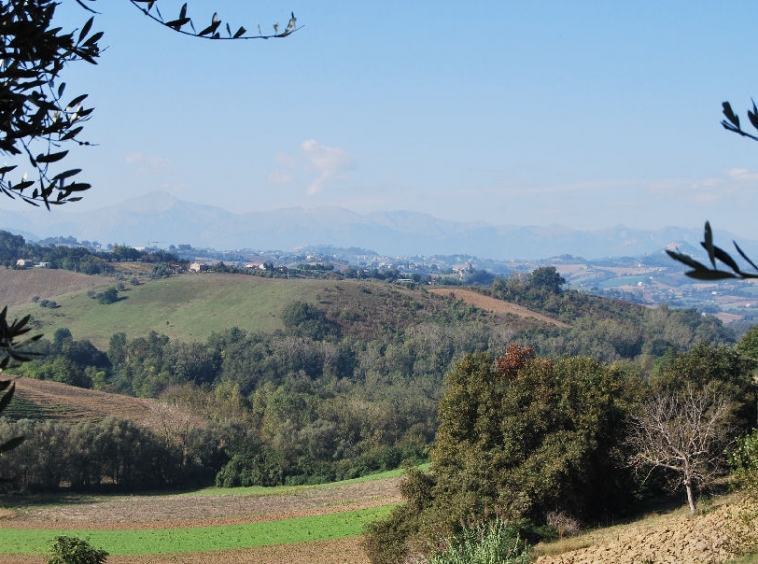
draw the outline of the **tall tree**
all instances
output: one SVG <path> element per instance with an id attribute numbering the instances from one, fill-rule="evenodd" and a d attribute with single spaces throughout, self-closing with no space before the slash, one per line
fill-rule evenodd
<path id="1" fill-rule="evenodd" d="M 621 468 L 624 458 L 622 450 L 626 419 L 633 394 L 632 382 L 618 370 L 586 357 L 563 358 L 553 361 L 537 357 L 530 348 L 511 345 L 494 363 L 488 354 L 468 355 L 458 362 L 446 381 L 447 387 L 439 406 L 440 423 L 432 453 L 431 475 L 409 474 L 404 488 L 410 503 L 371 529 L 367 546 L 378 548 L 379 540 L 391 542 L 393 555 L 372 556 L 373 561 L 400 561 L 407 546 L 404 541 L 416 536 L 433 543 L 471 518 L 478 519 L 489 509 L 501 507 L 509 518 L 528 519 L 544 525 L 548 511 L 561 511 L 584 520 L 592 520 L 623 507 L 631 494 L 630 473 Z"/>

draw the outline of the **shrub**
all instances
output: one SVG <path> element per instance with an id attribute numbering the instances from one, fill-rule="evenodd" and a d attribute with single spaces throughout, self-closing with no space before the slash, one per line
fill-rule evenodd
<path id="1" fill-rule="evenodd" d="M 411 551 L 411 546 L 416 545 L 423 551 L 429 545 L 419 535 L 422 524 L 419 518 L 423 511 L 432 502 L 432 491 L 436 482 L 432 474 L 423 472 L 416 468 L 406 468 L 400 485 L 401 493 L 407 502 L 395 508 L 385 519 L 370 523 L 364 528 L 363 546 L 372 564 L 393 564 L 407 560 Z"/>
<path id="2" fill-rule="evenodd" d="M 580 522 L 569 514 L 563 511 L 552 511 L 547 513 L 546 517 L 547 525 L 557 530 L 560 538 L 577 535 L 581 530 L 581 526 Z"/>
<path id="3" fill-rule="evenodd" d="M 758 500 L 758 431 L 754 431 L 739 440 L 736 447 L 730 454 L 729 461 L 734 470 L 734 474 L 738 484 L 742 487 L 743 491 L 750 497 Z"/>
<path id="4" fill-rule="evenodd" d="M 405 561 L 409 551 L 407 544 L 407 540 L 418 533 L 418 522 L 411 517 L 408 505 L 400 505 L 392 510 L 389 516 L 384 519 L 367 524 L 364 528 L 364 535 L 362 544 L 372 564 L 394 564 Z"/>
<path id="5" fill-rule="evenodd" d="M 531 560 L 529 547 L 522 541 L 517 530 L 501 518 L 497 518 L 489 523 L 481 523 L 465 528 L 458 534 L 446 540 L 444 549 L 432 555 L 429 564 L 527 564 Z"/>
<path id="6" fill-rule="evenodd" d="M 118 291 L 115 287 L 111 287 L 106 290 L 101 294 L 98 295 L 98 302 L 101 304 L 106 305 L 114 303 L 119 300 Z"/>
<path id="7" fill-rule="evenodd" d="M 57 536 L 50 551 L 51 555 L 46 564 L 105 564 L 108 553 L 104 550 L 93 547 L 86 541 L 77 537 Z"/>

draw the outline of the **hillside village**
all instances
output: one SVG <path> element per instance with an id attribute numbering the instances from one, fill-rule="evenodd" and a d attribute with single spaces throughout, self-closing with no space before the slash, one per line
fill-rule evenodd
<path id="1" fill-rule="evenodd" d="M 468 255 L 386 256 L 364 249 L 316 246 L 288 251 L 236 250 L 230 251 L 162 243 L 161 246 L 134 248 L 137 253 L 168 253 L 182 260 L 182 266 L 177 263 L 166 265 L 174 270 L 184 269 L 193 272 L 213 270 L 219 264 L 257 274 L 274 274 L 282 276 L 321 276 L 380 277 L 407 283 L 480 285 L 485 287 L 496 277 L 530 272 L 540 267 L 554 266 L 566 280 L 569 287 L 587 293 L 619 299 L 650 306 L 665 304 L 671 307 L 694 308 L 703 313 L 713 315 L 743 331 L 758 318 L 758 289 L 755 281 L 741 280 L 704 282 L 690 279 L 683 274 L 686 269 L 668 257 L 663 251 L 650 255 L 592 260 L 566 255 L 538 260 L 498 260 Z M 63 248 L 82 247 L 98 253 L 111 253 L 115 245 L 102 245 L 96 242 L 78 241 L 72 237 L 59 237 L 38 241 L 39 245 L 52 245 Z M 28 258 L 16 260 L 16 268 L 48 266 L 44 261 L 34 264 Z"/>

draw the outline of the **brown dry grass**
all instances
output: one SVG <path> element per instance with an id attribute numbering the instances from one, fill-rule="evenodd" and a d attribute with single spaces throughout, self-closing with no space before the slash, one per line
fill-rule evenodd
<path id="1" fill-rule="evenodd" d="M 480 294 L 471 290 L 446 288 L 430 290 L 430 292 L 440 295 L 452 297 L 463 301 L 481 309 L 497 314 L 505 315 L 510 314 L 523 318 L 529 318 L 533 319 L 562 328 L 570 327 L 566 323 L 532 311 L 522 306 Z"/>
<path id="2" fill-rule="evenodd" d="M 14 306 L 30 303 L 36 295 L 42 299 L 53 299 L 63 295 L 114 284 L 113 278 L 98 276 L 93 276 L 57 269 L 34 268 L 23 270 L 0 269 L 0 304 Z"/>
<path id="3" fill-rule="evenodd" d="M 536 564 L 591 564 L 597 562 L 609 562 L 617 564 L 633 564 L 647 562 L 664 562 L 668 563 L 699 562 L 715 563 L 728 562 L 746 548 L 745 539 L 756 538 L 757 531 L 748 532 L 748 527 L 755 529 L 755 519 L 750 526 L 739 515 L 748 514 L 755 518 L 755 507 L 748 506 L 734 495 L 716 500 L 716 504 L 705 512 L 692 516 L 686 508 L 659 515 L 654 515 L 637 522 L 590 531 L 579 536 L 536 547 Z"/>

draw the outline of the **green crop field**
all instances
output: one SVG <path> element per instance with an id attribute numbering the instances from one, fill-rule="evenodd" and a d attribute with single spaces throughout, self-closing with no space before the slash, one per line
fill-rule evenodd
<path id="1" fill-rule="evenodd" d="M 44 529 L 0 529 L 0 553 L 11 554 L 33 554 L 46 552 L 56 536 L 64 535 L 85 538 L 93 545 L 104 549 L 114 555 L 139 554 L 154 554 L 219 550 L 343 538 L 361 535 L 364 524 L 386 516 L 393 506 L 385 506 L 331 514 L 247 524 L 200 527 L 110 530 Z"/>

